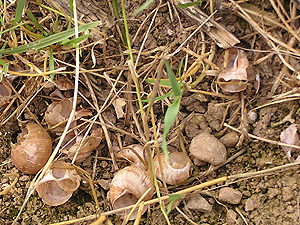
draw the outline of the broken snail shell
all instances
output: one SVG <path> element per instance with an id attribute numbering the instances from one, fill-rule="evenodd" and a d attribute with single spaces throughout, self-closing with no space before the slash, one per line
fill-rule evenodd
<path id="1" fill-rule="evenodd" d="M 11 153 L 12 161 L 15 166 L 22 172 L 26 174 L 35 174 L 45 165 L 49 158 L 52 152 L 52 141 L 49 135 L 45 129 L 39 125 L 34 123 L 30 123 L 26 125 L 26 126 L 18 136 L 16 144 L 12 144 Z"/>
<path id="2" fill-rule="evenodd" d="M 90 136 L 87 136 L 83 142 L 77 154 L 75 161 L 77 162 L 81 162 L 85 160 L 92 152 L 95 148 L 96 149 L 101 142 L 103 134 L 103 132 L 101 128 L 96 128 L 98 129 L 93 130 Z M 81 136 L 75 140 L 77 141 L 68 151 L 68 155 L 69 159 L 73 160 L 73 158 L 75 155 L 80 145 L 81 141 L 83 137 Z"/>
<path id="3" fill-rule="evenodd" d="M 116 173 L 111 183 L 110 189 L 108 197 L 112 205 L 113 209 L 117 209 L 125 207 L 130 205 L 134 205 L 145 192 L 150 188 L 151 188 L 150 192 L 145 196 L 144 201 L 151 199 L 154 193 L 154 188 L 152 184 L 150 179 L 150 175 L 144 170 L 137 167 L 132 166 L 128 166 L 121 170 Z M 131 215 L 130 220 L 134 220 L 137 214 L 137 210 Z M 126 216 L 126 212 L 120 212 L 116 213 L 123 218 Z M 144 208 L 142 213 L 146 212 L 146 208 Z"/>
<path id="4" fill-rule="evenodd" d="M 236 48 L 230 48 L 225 50 L 225 51 L 220 57 L 217 63 L 217 64 L 221 71 L 217 79 L 219 85 L 224 91 L 233 93 L 237 92 L 241 92 L 247 88 L 247 83 L 248 79 L 246 70 L 249 65 L 249 62 L 246 56 L 243 51 Z"/>
<path id="5" fill-rule="evenodd" d="M 79 187 L 81 178 L 77 173 L 75 169 L 68 169 L 72 164 L 61 161 L 56 161 L 45 174 L 43 178 L 38 182 L 36 189 L 40 198 L 42 198 L 43 202 L 51 206 L 57 206 L 63 204 L 68 201 L 74 191 Z"/>
<path id="6" fill-rule="evenodd" d="M 159 158 L 157 155 L 154 159 L 154 166 L 157 178 L 161 180 L 163 180 L 164 179 L 167 184 L 173 185 L 177 185 L 182 183 L 188 179 L 190 175 L 190 173 L 191 163 L 189 158 L 185 153 L 181 152 L 173 152 L 169 154 L 169 161 L 166 159 L 164 153 L 160 153 L 161 165 L 161 169 L 159 163 Z"/>
<path id="7" fill-rule="evenodd" d="M 295 124 L 291 124 L 290 126 L 280 133 L 280 141 L 286 144 L 294 145 L 298 145 L 299 147 L 299 136 L 297 130 L 297 128 Z M 300 159 L 300 154 L 296 159 L 296 160 L 292 157 L 292 153 L 298 151 L 296 150 L 300 151 L 299 150 L 292 147 L 284 146 L 282 146 L 283 150 L 284 150 L 289 161 L 292 162 L 297 161 L 297 163 Z"/>
<path id="8" fill-rule="evenodd" d="M 56 101 L 52 103 L 48 106 L 46 113 L 45 111 L 45 116 L 44 118 L 49 128 L 53 127 L 55 125 L 64 121 L 69 118 L 69 116 L 72 110 L 73 98 L 68 99 L 66 98 L 65 98 L 60 101 Z"/>
<path id="9" fill-rule="evenodd" d="M 144 160 L 144 147 L 138 144 L 133 144 L 123 148 L 122 150 L 118 152 L 116 156 L 128 160 L 131 164 L 133 166 L 140 167 L 138 168 L 145 169 L 145 165 L 144 164 L 140 159 Z"/>

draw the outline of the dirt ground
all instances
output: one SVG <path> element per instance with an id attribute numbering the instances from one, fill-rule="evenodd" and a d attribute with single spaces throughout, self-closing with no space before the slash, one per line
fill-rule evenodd
<path id="1" fill-rule="evenodd" d="M 170 193 L 197 185 L 220 177 L 266 170 L 288 164 L 289 160 L 281 147 L 268 141 L 280 141 L 280 133 L 294 122 L 299 127 L 297 110 L 299 109 L 299 39 L 299 18 L 288 22 L 295 35 L 288 31 L 269 0 L 250 1 L 240 6 L 244 9 L 253 10 L 258 14 L 271 18 L 271 22 L 250 14 L 256 23 L 281 43 L 265 38 L 246 18 L 241 18 L 239 7 L 221 4 L 228 1 L 215 1 L 214 9 L 219 10 L 213 18 L 241 41 L 236 46 L 244 51 L 249 61 L 247 90 L 237 93 L 226 93 L 216 84 L 216 73 L 206 60 L 202 60 L 197 71 L 184 80 L 185 86 L 177 119 L 168 135 L 168 150 L 185 149 L 189 155 L 189 147 L 192 139 L 202 132 L 207 132 L 222 140 L 225 135 L 234 131 L 237 138 L 232 146 L 227 148 L 227 158 L 233 157 L 219 168 L 209 172 L 210 165 L 190 157 L 193 163 L 190 178 L 181 185 L 167 187 Z M 113 210 L 107 196 L 110 183 L 116 172 L 113 164 L 107 139 L 111 140 L 111 150 L 116 154 L 120 147 L 138 143 L 143 137 L 143 124 L 140 114 L 135 85 L 126 62 L 129 54 L 121 39 L 123 28 L 123 19 L 118 23 L 114 18 L 112 2 L 108 1 L 99 1 L 99 7 L 108 15 L 106 23 L 100 28 L 101 34 L 96 34 L 84 42 L 81 50 L 80 67 L 88 71 L 79 76 L 79 101 L 77 110 L 84 108 L 89 110 L 94 117 L 101 107 L 105 106 L 101 111 L 102 121 L 95 126 L 100 127 L 104 124 L 107 129 L 107 135 L 89 157 L 80 163 L 75 163 L 92 176 L 101 213 Z M 296 166 L 286 170 L 278 170 L 269 175 L 236 180 L 220 183 L 198 191 L 212 207 L 211 213 L 188 209 L 189 193 L 178 205 L 179 210 L 173 209 L 168 216 L 171 224 L 187 224 L 186 216 L 196 224 L 278 224 L 289 225 L 300 224 L 300 168 Z M 11 224 L 20 210 L 34 175 L 22 174 L 11 161 L 11 143 L 16 143 L 18 134 L 28 121 L 38 120 L 44 128 L 48 128 L 44 118 L 48 106 L 59 97 L 49 97 L 55 88 L 40 89 L 45 80 L 40 76 L 19 76 L 11 83 L 20 96 L 13 92 L 12 97 L 8 103 L 0 106 L 0 192 L 14 182 L 15 174 L 19 174 L 18 180 L 9 192 L 0 196 L 0 224 Z M 161 55 L 174 52 L 192 33 L 199 25 L 169 1 L 156 1 L 136 16 L 132 15 L 145 1 L 125 1 L 130 38 L 135 60 L 141 47 L 143 46 L 136 69 L 142 99 L 147 99 L 153 89 L 153 85 L 145 79 L 156 78 Z M 96 207 L 88 180 L 83 178 L 79 189 L 75 191 L 69 201 L 59 206 L 47 206 L 39 197 L 36 191 L 30 197 L 19 219 L 17 224 L 50 224 L 96 215 Z M 206 57 L 216 65 L 224 50 L 216 45 L 205 32 L 199 31 L 190 38 L 180 51 L 169 59 L 172 69 L 177 72 L 181 59 L 184 59 L 183 75 L 202 54 L 209 53 Z M 56 61 L 55 68 L 66 67 L 66 71 L 74 72 L 75 50 L 58 44 L 54 49 Z M 164 115 L 173 98 L 167 98 L 156 102 L 152 107 L 160 141 L 163 131 Z M 56 14 L 40 6 L 34 1 L 28 1 L 27 6 L 39 20 L 48 14 L 49 19 L 41 25 L 53 32 Z M 141 219 L 140 224 L 167 224 L 158 204 L 152 204 Z M 222 186 L 229 186 L 242 194 L 242 200 L 237 204 L 224 203 L 218 200 L 219 191 Z M 27 60 L 43 70 L 47 50 L 38 52 L 30 51 L 21 54 L 22 58 Z M 299 15 L 298 4 L 293 1 L 281 1 L 285 12 L 281 9 L 281 16 L 291 19 Z M 3 55 L 2 57 L 19 65 L 27 73 L 33 72 L 15 55 Z M 55 76 L 56 80 L 67 80 L 74 84 L 74 73 L 63 73 Z M 66 29 L 68 22 L 64 17 L 59 17 L 58 31 Z M 113 105 L 113 99 L 123 99 L 126 103 L 131 102 L 132 107 Z M 203 1 L 199 8 L 210 15 L 210 1 Z M 122 220 L 116 215 L 109 215 L 108 219 L 114 224 L 122 224 Z M 148 119 L 150 141 L 155 140 L 150 115 Z M 115 163 L 119 170 L 130 164 L 118 158 Z M 50 128 L 49 133 L 56 147 L 59 137 Z M 160 86 L 158 92 L 158 96 L 166 94 L 171 88 Z M 15 4 L 8 11 L 6 20 L 14 18 Z M 73 97 L 73 90 L 60 90 L 66 98 Z M 70 161 L 61 151 L 57 157 Z M 201 74 L 205 75 L 201 81 L 193 86 Z M 92 219 L 75 224 L 91 224 Z M 89 115 L 78 120 L 82 122 L 92 117 Z M 117 110 L 125 111 L 125 115 L 117 115 Z M 162 78 L 167 79 L 167 73 L 163 72 Z M 94 95 L 98 103 L 98 108 L 95 107 Z M 2 36 L 2 42 L 10 36 Z M 224 124 L 228 124 L 237 130 L 233 130 Z M 291 65 L 295 72 L 285 66 Z M 30 21 L 26 14 L 23 20 Z M 29 35 L 26 41 L 34 40 Z M 24 104 L 29 103 L 24 111 Z M 148 39 L 142 44 L 146 35 Z M 275 43 L 273 48 L 270 42 Z"/>

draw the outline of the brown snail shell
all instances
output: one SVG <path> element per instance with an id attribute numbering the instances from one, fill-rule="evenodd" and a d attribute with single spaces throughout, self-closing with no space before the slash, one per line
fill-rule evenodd
<path id="1" fill-rule="evenodd" d="M 17 168 L 24 173 L 29 174 L 35 174 L 45 165 L 49 158 L 52 152 L 52 141 L 49 135 L 45 129 L 39 125 L 34 123 L 30 123 L 26 125 L 26 126 L 18 136 L 16 144 L 12 144 L 11 153 L 12 161 Z"/>
<path id="2" fill-rule="evenodd" d="M 219 85 L 224 91 L 233 93 L 237 92 L 241 92 L 247 88 L 247 83 L 248 79 L 246 70 L 249 65 L 249 62 L 246 56 L 242 50 L 235 48 L 230 48 L 225 50 L 225 52 L 221 55 L 217 64 L 218 66 L 221 70 L 220 74 L 218 76 L 217 80 L 219 83 Z"/>
<path id="3" fill-rule="evenodd" d="M 142 169 L 145 169 L 145 165 L 143 163 L 140 159 L 140 158 L 144 160 L 144 147 L 138 144 L 133 144 L 123 148 L 122 150 L 117 153 L 117 157 L 123 158 L 127 160 L 131 163 L 132 166 L 134 166 L 138 167 Z M 138 153 L 139 157 L 137 155 Z"/>
<path id="4" fill-rule="evenodd" d="M 162 174 L 161 172 L 159 164 L 159 158 L 157 155 L 154 159 L 154 166 L 157 178 L 161 180 L 164 178 L 164 179 L 167 184 L 173 185 L 177 185 L 182 183 L 188 179 L 190 175 L 190 173 L 191 163 L 189 158 L 185 153 L 181 152 L 174 152 L 169 154 L 169 161 L 166 159 L 164 154 L 162 152 L 160 155 L 161 160 L 161 164 Z M 163 172 L 163 177 L 162 175 Z"/>
<path id="5" fill-rule="evenodd" d="M 103 132 L 101 128 L 96 128 L 98 129 L 93 130 L 90 136 L 87 136 L 84 141 L 76 157 L 76 162 L 81 162 L 85 160 L 92 152 L 95 148 L 96 149 L 101 142 L 103 136 Z M 77 139 L 76 142 L 77 141 L 68 151 L 68 157 L 72 160 L 75 155 L 77 150 L 80 145 L 82 139 L 81 135 L 79 138 L 80 140 Z"/>
<path id="6" fill-rule="evenodd" d="M 68 201 L 74 191 L 79 187 L 81 178 L 77 173 L 75 169 L 68 169 L 71 165 L 70 163 L 66 163 L 62 161 L 56 161 L 45 174 L 43 178 L 38 182 L 36 189 L 40 198 L 42 198 L 43 202 L 51 206 L 57 206 L 63 204 Z"/>
<path id="7" fill-rule="evenodd" d="M 143 194 L 150 188 L 153 189 L 148 193 L 144 199 L 144 201 L 151 199 L 154 193 L 154 188 L 152 184 L 150 179 L 150 175 L 144 170 L 137 167 L 132 166 L 128 166 L 121 170 L 116 173 L 111 183 L 110 189 L 108 197 L 112 205 L 113 209 L 117 209 L 125 207 L 125 206 L 134 205 Z M 136 218 L 137 210 L 130 216 L 130 220 L 134 220 Z M 125 217 L 125 212 L 121 212 L 117 214 L 123 218 Z M 143 214 L 146 210 L 146 207 L 142 212 Z"/>

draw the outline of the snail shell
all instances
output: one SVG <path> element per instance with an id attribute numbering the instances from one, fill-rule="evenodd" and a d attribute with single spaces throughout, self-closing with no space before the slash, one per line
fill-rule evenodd
<path id="1" fill-rule="evenodd" d="M 140 197 L 151 187 L 152 189 L 144 198 L 145 201 L 151 199 L 154 193 L 154 188 L 152 184 L 150 179 L 150 175 L 144 170 L 137 167 L 132 166 L 128 166 L 121 170 L 116 173 L 111 183 L 110 189 L 108 197 L 112 205 L 113 209 L 118 209 L 126 206 L 133 205 L 137 202 Z M 137 210 L 130 216 L 130 220 L 134 220 L 136 218 Z M 125 217 L 125 212 L 121 212 L 117 214 L 123 218 Z M 146 210 L 146 207 L 142 212 L 143 214 Z"/>
<path id="2" fill-rule="evenodd" d="M 221 55 L 217 63 L 219 68 L 221 69 L 221 71 L 217 79 L 218 82 L 223 82 L 219 84 L 220 86 L 224 91 L 233 93 L 238 92 L 245 90 L 247 86 L 246 82 L 248 81 L 247 75 L 247 71 L 246 70 L 249 64 L 249 62 L 246 56 L 243 51 L 236 48 L 232 48 L 224 50 L 226 51 Z"/>
<path id="3" fill-rule="evenodd" d="M 169 156 L 170 160 L 168 161 L 163 153 L 160 154 L 161 162 L 161 166 L 162 172 L 161 174 L 161 172 L 159 164 L 159 158 L 157 155 L 154 159 L 154 164 L 156 175 L 158 179 L 163 180 L 161 175 L 163 174 L 164 179 L 167 184 L 173 185 L 177 185 L 183 182 L 188 179 L 190 175 L 190 171 L 191 163 L 189 158 L 185 153 L 181 152 L 174 152 L 169 154 Z"/>
<path id="4" fill-rule="evenodd" d="M 34 123 L 30 123 L 26 125 L 26 126 L 18 136 L 16 144 L 12 144 L 11 155 L 12 161 L 17 168 L 22 172 L 28 174 L 35 174 L 45 165 L 49 158 L 52 152 L 52 141 L 49 135 L 45 129 L 39 125 Z"/>
<path id="5" fill-rule="evenodd" d="M 76 162 L 81 162 L 85 160 L 92 152 L 95 148 L 96 149 L 101 142 L 103 136 L 103 132 L 101 128 L 99 128 L 97 129 L 92 131 L 91 135 L 86 137 L 76 157 Z M 80 146 L 81 140 L 77 142 L 68 150 L 68 157 L 72 160 L 75 155 L 78 148 Z M 81 139 L 82 139 L 82 137 L 78 138 Z"/>
<path id="6" fill-rule="evenodd" d="M 60 123 L 68 118 L 72 110 L 73 98 L 68 99 L 66 98 L 65 98 L 60 101 L 56 101 L 52 103 L 48 106 L 46 113 L 45 111 L 45 116 L 44 118 L 49 128 L 59 123 Z"/>
<path id="7" fill-rule="evenodd" d="M 131 163 L 132 166 L 134 166 L 138 167 L 142 169 L 145 169 L 145 165 L 143 163 L 140 159 L 140 158 L 144 160 L 144 151 L 143 146 L 142 146 L 138 144 L 134 144 L 124 147 L 123 149 L 117 153 L 117 157 L 123 158 L 127 160 Z M 138 153 L 139 157 L 137 155 Z"/>
<path id="8" fill-rule="evenodd" d="M 68 201 L 74 191 L 79 187 L 81 178 L 77 173 L 75 169 L 68 169 L 71 165 L 70 163 L 66 163 L 62 161 L 56 161 L 51 167 L 45 174 L 43 178 L 38 182 L 36 189 L 40 198 L 42 198 L 43 202 L 51 206 L 57 206 L 63 204 Z"/>

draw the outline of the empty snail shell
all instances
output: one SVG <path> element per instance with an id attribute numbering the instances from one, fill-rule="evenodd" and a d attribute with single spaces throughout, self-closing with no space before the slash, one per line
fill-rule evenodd
<path id="1" fill-rule="evenodd" d="M 117 157 L 123 158 L 127 160 L 131 163 L 132 166 L 134 166 L 138 167 L 142 169 L 145 169 L 145 165 L 143 163 L 140 159 L 144 160 L 144 151 L 143 146 L 142 146 L 138 144 L 135 144 L 124 147 L 121 151 L 120 150 L 117 154 Z"/>
<path id="2" fill-rule="evenodd" d="M 160 169 L 159 162 L 159 158 L 157 155 L 154 159 L 154 164 L 156 175 L 158 179 L 162 180 L 164 179 L 167 184 L 173 185 L 177 185 L 183 182 L 188 179 L 190 175 L 190 171 L 191 163 L 189 158 L 185 153 L 181 152 L 174 152 L 169 154 L 169 161 L 166 159 L 164 154 L 162 152 L 160 155 L 161 163 L 161 167 Z"/>
<path id="3" fill-rule="evenodd" d="M 233 93 L 238 92 L 245 90 L 247 86 L 246 82 L 248 81 L 247 74 L 246 70 L 249 64 L 249 62 L 246 56 L 243 51 L 236 48 L 231 48 L 225 50 L 224 54 L 221 55 L 217 63 L 221 71 L 217 79 L 217 82 L 218 80 L 220 86 L 224 91 Z"/>
<path id="4" fill-rule="evenodd" d="M 71 164 L 61 161 L 56 161 L 45 174 L 43 178 L 38 182 L 36 189 L 41 199 L 47 204 L 51 206 L 57 206 L 63 204 L 68 201 L 74 191 L 79 187 L 81 178 L 77 173 L 75 169 L 70 169 Z"/>
<path id="5" fill-rule="evenodd" d="M 108 196 L 113 208 L 114 209 L 118 209 L 126 206 L 133 205 L 137 202 L 142 195 L 150 188 L 151 188 L 150 192 L 146 195 L 144 199 L 145 201 L 151 199 L 154 193 L 154 188 L 151 182 L 149 174 L 145 170 L 132 166 L 128 166 L 121 170 L 116 173 L 111 183 L 110 190 Z M 130 220 L 134 220 L 136 218 L 137 210 L 131 215 Z M 125 212 L 121 212 L 117 214 L 123 218 L 125 217 Z M 146 210 L 146 207 L 142 212 L 143 214 Z"/>
<path id="6" fill-rule="evenodd" d="M 26 125 L 26 126 L 18 136 L 16 144 L 12 144 L 11 155 L 12 161 L 17 168 L 24 173 L 29 174 L 35 174 L 45 165 L 49 158 L 51 154 L 52 150 L 52 141 L 49 135 L 45 129 L 39 125 L 34 123 L 30 123 Z"/>
<path id="7" fill-rule="evenodd" d="M 93 150 L 97 148 L 100 143 L 102 139 L 103 133 L 101 128 L 99 128 L 92 131 L 91 135 L 86 137 L 79 150 L 76 157 L 76 162 L 81 162 L 85 160 L 92 152 Z M 81 141 L 79 139 L 68 151 L 68 157 L 73 160 L 73 158 L 75 155 L 77 150 L 80 145 Z M 78 138 L 81 139 L 82 139 L 82 137 Z"/>
<path id="8" fill-rule="evenodd" d="M 62 122 L 68 118 L 72 110 L 73 98 L 68 99 L 66 98 L 65 98 L 60 101 L 56 101 L 52 103 L 48 106 L 46 113 L 45 111 L 45 116 L 44 118 L 49 128 L 57 124 Z"/>

